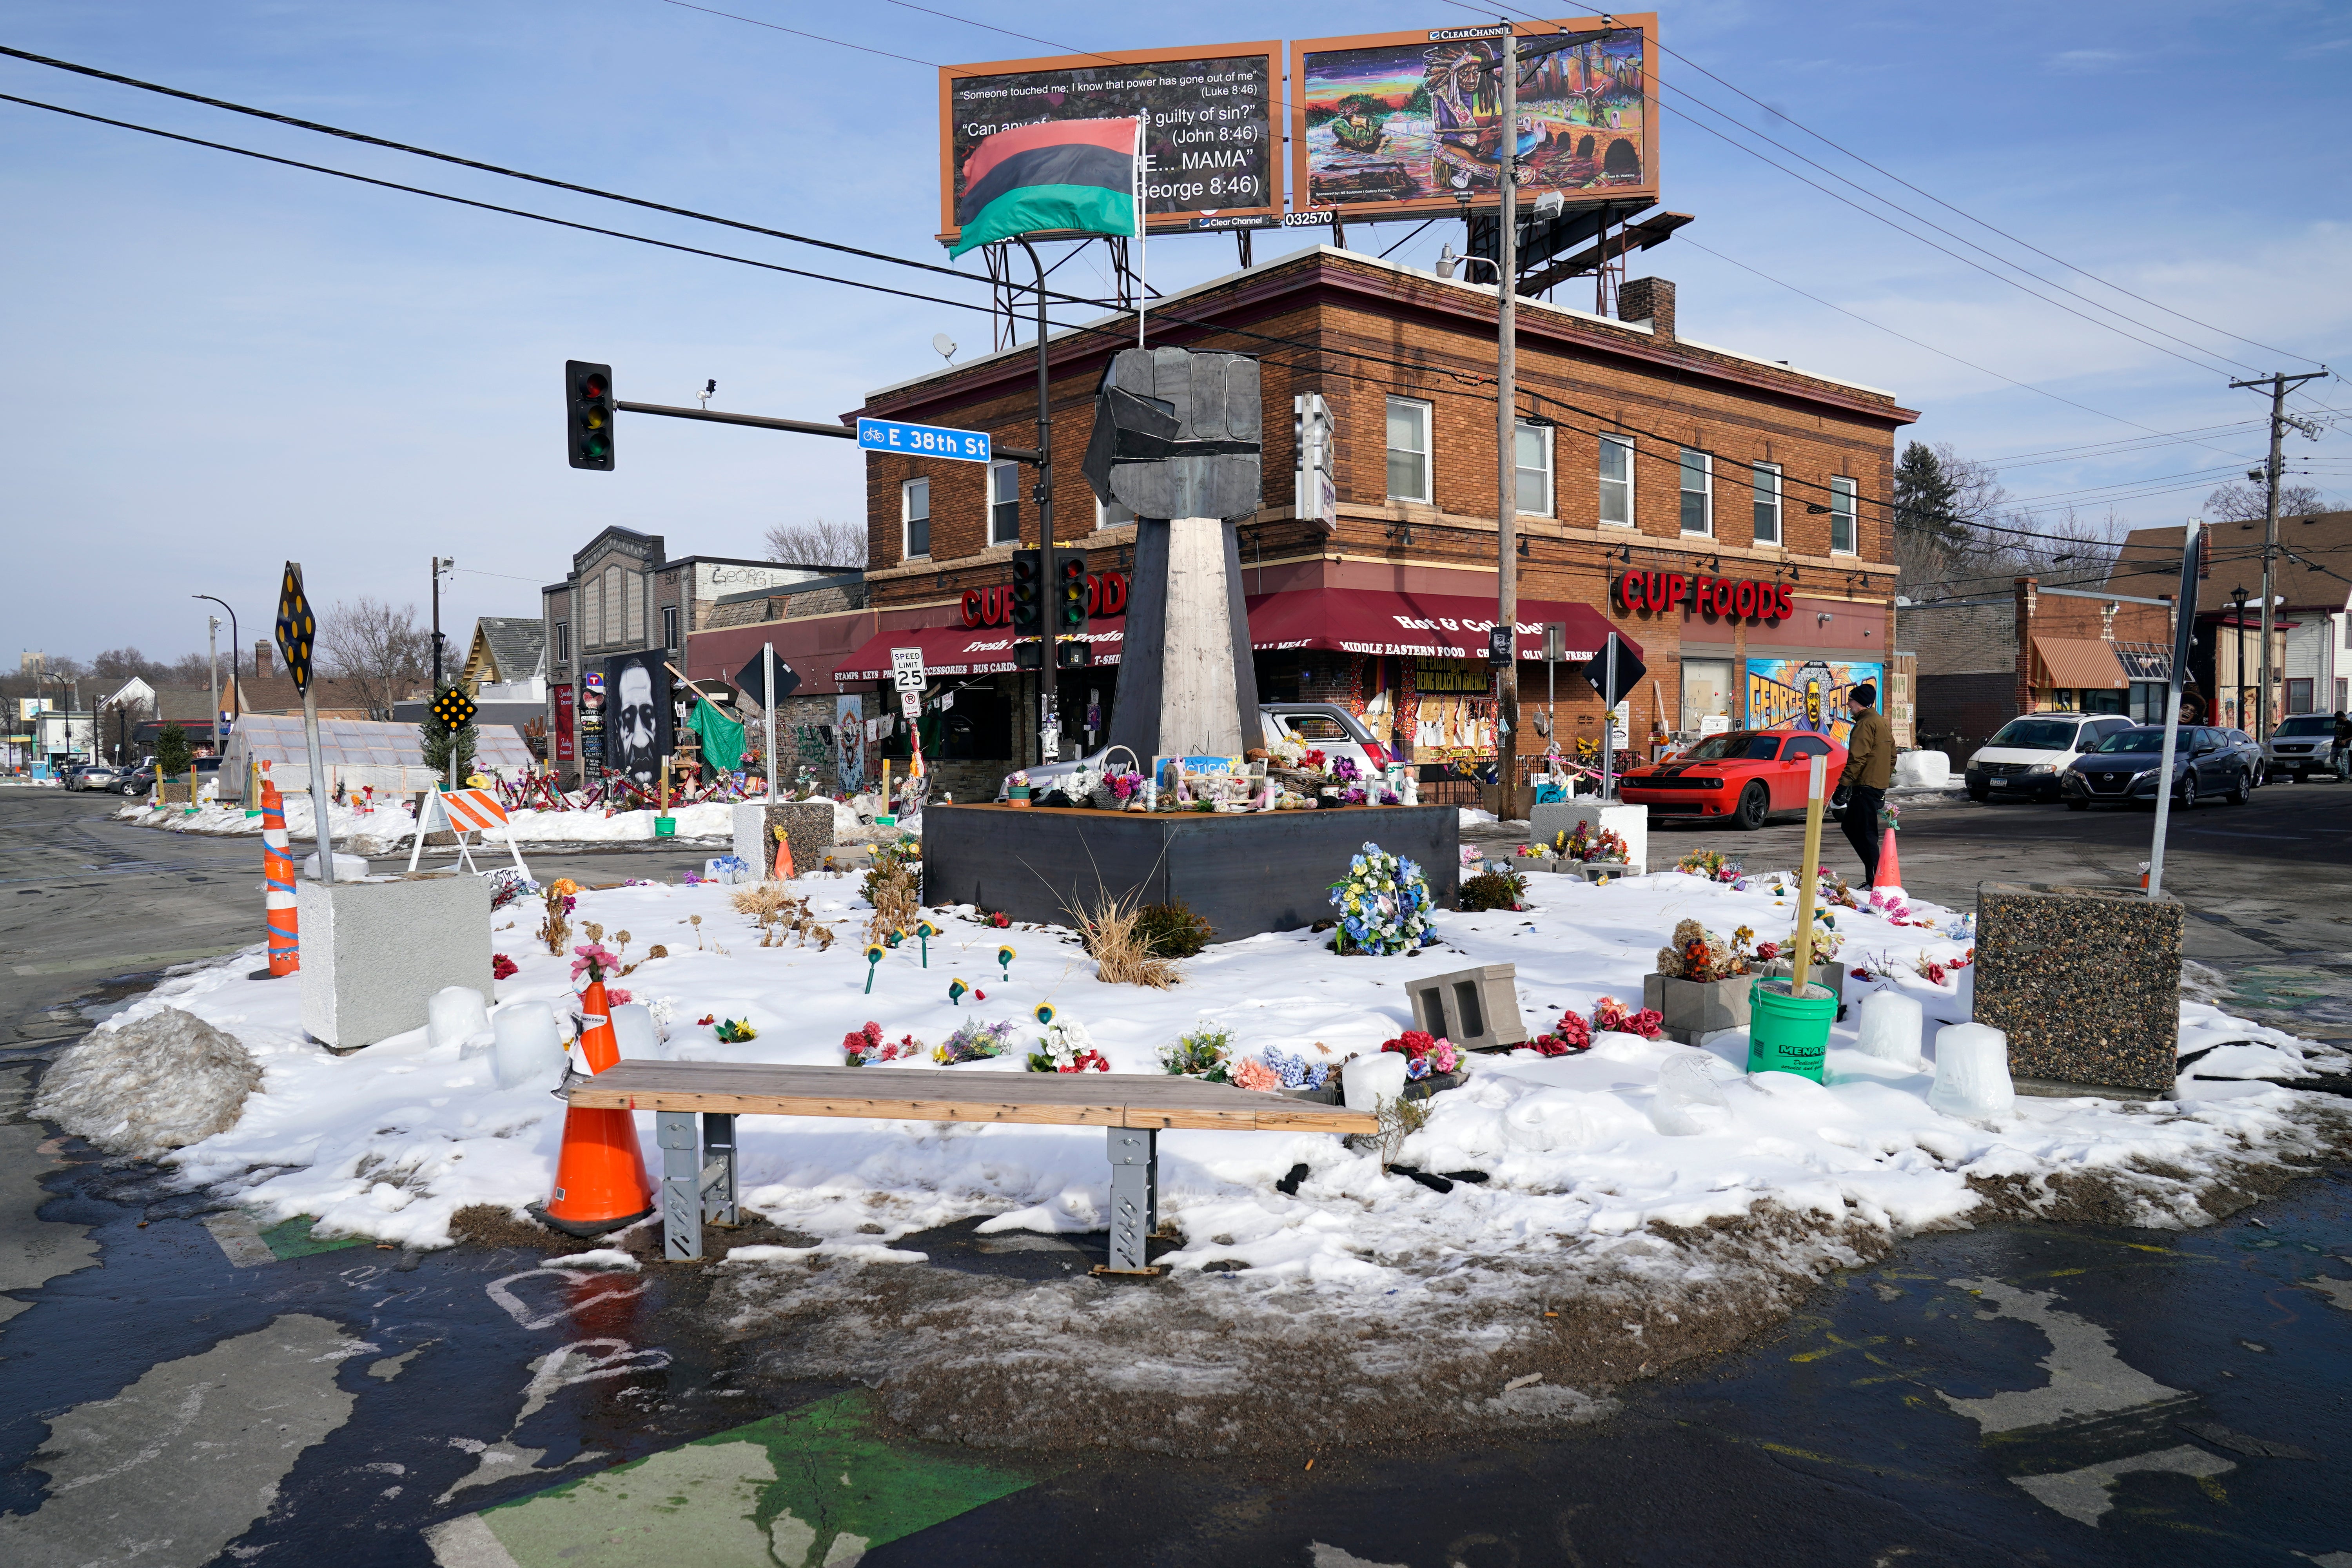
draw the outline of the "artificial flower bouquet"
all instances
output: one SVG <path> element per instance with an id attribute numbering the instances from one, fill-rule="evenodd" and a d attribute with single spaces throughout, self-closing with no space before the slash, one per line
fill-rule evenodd
<path id="1" fill-rule="evenodd" d="M 1604 995 L 1597 998 L 1591 1018 L 1592 1027 L 1597 1031 L 1632 1034 L 1645 1039 L 1657 1039 L 1663 1037 L 1663 1016 L 1654 1008 L 1630 1009 L 1612 996 Z"/>
<path id="2" fill-rule="evenodd" d="M 1096 1047 L 1085 1026 L 1074 1019 L 1058 1018 L 1045 1026 L 1037 1047 L 1028 1055 L 1027 1065 L 1030 1071 L 1071 1073 L 1089 1071 L 1108 1072 L 1110 1065 Z"/>
<path id="3" fill-rule="evenodd" d="M 1737 884 L 1743 875 L 1742 864 L 1717 850 L 1702 849 L 1691 851 L 1676 861 L 1675 871 L 1700 877 L 1711 882 Z"/>
<path id="4" fill-rule="evenodd" d="M 1407 1080 L 1414 1081 L 1452 1073 L 1462 1064 L 1463 1053 L 1447 1039 L 1434 1037 L 1420 1030 L 1406 1030 L 1399 1037 L 1384 1042 L 1381 1048 L 1383 1053 L 1395 1052 L 1406 1056 L 1408 1065 Z"/>
<path id="5" fill-rule="evenodd" d="M 871 1063 L 916 1058 L 924 1053 L 926 1047 L 909 1033 L 897 1041 L 885 1042 L 879 1024 L 869 1020 L 859 1029 L 846 1033 L 843 1043 L 846 1066 L 861 1067 Z"/>
<path id="6" fill-rule="evenodd" d="M 1000 1057 L 1012 1045 L 1014 1025 L 1009 1018 L 991 1025 L 975 1018 L 960 1027 L 942 1045 L 932 1049 L 932 1060 L 941 1067 Z"/>
<path id="7" fill-rule="evenodd" d="M 1330 886 L 1328 903 L 1339 911 L 1337 950 L 1381 956 L 1416 952 L 1433 933 L 1432 896 L 1423 869 L 1410 858 L 1382 851 L 1376 843 L 1367 842 L 1352 859 L 1348 873 Z"/>

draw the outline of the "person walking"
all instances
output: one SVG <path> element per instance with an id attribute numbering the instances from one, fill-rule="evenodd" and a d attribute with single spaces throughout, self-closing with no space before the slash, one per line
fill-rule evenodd
<path id="1" fill-rule="evenodd" d="M 1882 837 L 1878 815 L 1893 776 L 1895 749 L 1890 724 L 1876 709 L 1877 689 L 1864 682 L 1852 689 L 1849 698 L 1852 729 L 1847 740 L 1848 757 L 1832 800 L 1843 808 L 1842 826 L 1862 864 L 1864 889 L 1875 884 Z"/>
<path id="2" fill-rule="evenodd" d="M 2343 709 L 2335 713 L 2330 758 L 2330 769 L 2339 783 L 2345 781 L 2347 773 L 2347 752 L 2352 752 L 2352 720 Z"/>

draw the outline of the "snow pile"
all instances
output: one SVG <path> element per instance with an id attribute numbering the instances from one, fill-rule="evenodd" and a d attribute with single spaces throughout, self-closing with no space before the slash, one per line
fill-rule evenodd
<path id="1" fill-rule="evenodd" d="M 642 842 L 655 839 L 655 811 L 547 811 L 526 809 L 510 813 L 509 831 L 490 830 L 476 838 L 503 847 L 509 835 L 524 845 Z M 370 809 L 330 804 L 330 827 L 339 845 L 351 852 L 377 858 L 406 849 L 413 839 L 414 819 L 400 802 L 385 800 Z M 171 831 L 208 835 L 261 835 L 264 821 L 258 814 L 248 816 L 241 805 L 206 805 L 193 814 L 181 805 L 152 807 L 133 804 L 116 814 L 122 819 Z M 732 804 L 719 802 L 673 807 L 677 839 L 716 841 L 731 837 Z M 285 807 L 289 840 L 314 840 L 313 815 L 308 795 L 288 795 Z M 836 830 L 846 809 L 835 805 Z M 850 828 L 857 828 L 856 815 L 847 813 Z"/>
<path id="2" fill-rule="evenodd" d="M 236 1125 L 248 1096 L 262 1086 L 263 1070 L 233 1037 L 187 1011 L 164 1006 L 118 1026 L 102 1026 L 63 1053 L 46 1074 L 32 1115 L 54 1122 L 112 1154 L 152 1157 L 200 1142 Z"/>
<path id="3" fill-rule="evenodd" d="M 1102 1230 L 1109 1180 L 1100 1128 L 748 1117 L 739 1124 L 743 1202 L 801 1243 L 740 1256 L 713 1307 L 743 1335 L 798 1329 L 774 1354 L 793 1376 L 866 1377 L 873 1368 L 903 1420 L 934 1435 L 1015 1440 L 1039 1424 L 1215 1452 L 1278 1441 L 1285 1426 L 1343 1440 L 1405 1422 L 1484 1426 L 1576 1418 L 1594 1406 L 1577 1392 L 1730 1343 L 1777 1318 L 1822 1271 L 1878 1257 L 1902 1235 L 2039 1211 L 2202 1225 L 2221 1194 L 2324 1146 L 2334 1100 L 2262 1082 L 2182 1078 L 2168 1101 L 2019 1099 L 2012 1113 L 1976 1123 L 1929 1108 L 1930 1072 L 1862 1054 L 1853 1016 L 1833 1030 L 1826 1085 L 1779 1074 L 1745 1078 L 1743 1032 L 1693 1048 L 1604 1033 L 1581 1055 L 1473 1058 L 1468 1083 L 1439 1096 L 1398 1157 L 1427 1173 L 1483 1172 L 1440 1194 L 1322 1134 L 1173 1131 L 1161 1135 L 1160 1215 L 1179 1240 L 1152 1294 L 982 1281 L 919 1266 L 912 1233 L 980 1217 L 990 1233 Z M 1511 962 L 1531 1032 L 1608 995 L 1635 1002 L 1659 944 L 1682 918 L 1784 940 L 1795 900 L 1669 872 L 1600 885 L 1531 878 L 1528 911 L 1439 915 L 1439 945 L 1410 959 L 1341 958 L 1305 931 L 1212 946 L 1166 992 L 1104 984 L 1067 931 L 994 928 L 969 906 L 931 914 L 943 934 L 889 952 L 868 980 L 861 936 L 870 911 L 847 876 L 807 875 L 791 887 L 836 934 L 830 947 L 767 945 L 724 887 L 643 885 L 580 894 L 572 942 L 593 921 L 630 970 L 611 982 L 654 1009 L 673 1059 L 841 1064 L 843 1036 L 866 1025 L 936 1047 L 963 1023 L 1013 1019 L 1012 1048 L 954 1072 L 1021 1072 L 1041 1001 L 1086 1028 L 1116 1073 L 1156 1073 L 1160 1049 L 1200 1025 L 1232 1031 L 1240 1056 L 1275 1048 L 1334 1064 L 1411 1026 L 1406 983 L 1439 971 Z M 341 1058 L 304 1040 L 296 988 L 244 979 L 252 954 L 172 979 L 124 1016 L 184 1008 L 238 1036 L 267 1075 L 238 1124 L 174 1155 L 186 1173 L 271 1219 L 314 1215 L 315 1232 L 440 1247 L 459 1207 L 543 1200 L 554 1177 L 562 1105 L 541 1090 L 497 1089 L 487 1055 L 412 1033 Z M 1921 1003 L 1930 1024 L 1967 1017 L 1969 968 L 1929 974 L 1966 952 L 1951 913 L 1918 903 L 1908 925 L 1864 910 L 1834 910 L 1846 960 L 1870 972 L 1848 994 L 1890 987 Z M 494 947 L 518 964 L 496 999 L 572 1004 L 568 963 L 531 938 L 541 910 L 532 900 L 494 914 Z M 1662 1083 L 1704 1055 L 1726 1101 L 1692 1136 L 1666 1136 L 1653 1119 Z M 2326 1051 L 2188 1001 L 2183 1036 L 2321 1062 Z M 650 1170 L 660 1168 L 647 1113 L 637 1117 Z M 1295 1194 L 1274 1184 L 1303 1164 Z"/>

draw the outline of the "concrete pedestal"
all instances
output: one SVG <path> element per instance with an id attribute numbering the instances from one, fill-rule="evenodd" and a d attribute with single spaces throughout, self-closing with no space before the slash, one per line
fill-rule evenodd
<path id="1" fill-rule="evenodd" d="M 491 882 L 483 877 L 441 873 L 404 877 L 394 880 L 326 884 L 306 880 L 297 884 L 303 1026 L 312 1037 L 336 1049 L 352 1050 L 425 1026 L 428 998 L 446 986 L 465 986 L 480 992 L 487 1007 L 492 1001 Z"/>
<path id="2" fill-rule="evenodd" d="M 752 867 L 757 879 L 766 879 L 774 865 L 777 841 L 773 830 L 783 827 L 792 848 L 794 870 L 802 874 L 823 868 L 826 854 L 835 847 L 834 806 L 829 799 L 807 802 L 749 803 L 735 805 L 731 816 L 733 853 Z"/>
<path id="3" fill-rule="evenodd" d="M 1699 982 L 1652 973 L 1643 978 L 1643 1006 L 1660 1013 L 1665 1037 L 1685 1045 L 1697 1046 L 1706 1035 L 1722 1030 L 1748 1027 L 1750 1019 L 1749 989 L 1756 977 L 1745 974 L 1710 982 Z"/>
<path id="4" fill-rule="evenodd" d="M 1648 806 L 1638 805 L 1605 805 L 1596 801 L 1580 800 L 1534 805 L 1529 808 L 1529 842 L 1551 845 L 1559 834 L 1573 834 L 1580 823 L 1591 822 L 1596 832 L 1605 829 L 1617 833 L 1626 843 L 1626 859 L 1633 874 L 1645 874 L 1648 868 L 1647 844 Z"/>
<path id="5" fill-rule="evenodd" d="M 2185 928 L 2184 907 L 2168 895 L 2152 899 L 2137 889 L 1985 882 L 1979 886 L 1977 956 L 1973 986 L 1973 1020 L 2006 1032 L 2011 1076 L 2060 1083 L 2170 1091 L 2176 1083 L 2180 964 Z"/>
<path id="6" fill-rule="evenodd" d="M 1108 744 L 1128 746 L 1147 769 L 1160 755 L 1236 756 L 1263 743 L 1235 530 L 1213 518 L 1139 521 L 1118 691 L 1108 737 Z"/>
<path id="7" fill-rule="evenodd" d="M 1437 910 L 1450 909 L 1458 893 L 1459 813 L 1451 806 L 1376 806 L 1265 813 L 1135 813 L 979 805 L 930 806 L 922 816 L 924 901 L 930 904 L 971 903 L 1024 921 L 1067 925 L 1073 906 L 1093 907 L 1106 896 L 1133 893 L 1143 905 L 1180 900 L 1209 921 L 1218 942 L 1308 926 L 1333 916 L 1328 890 L 1368 840 L 1420 863 Z"/>

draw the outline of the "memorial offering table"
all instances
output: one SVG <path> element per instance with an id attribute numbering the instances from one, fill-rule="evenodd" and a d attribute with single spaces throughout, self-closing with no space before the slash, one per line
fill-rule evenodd
<path id="1" fill-rule="evenodd" d="M 967 902 L 1031 922 L 1068 925 L 1076 908 L 1092 909 L 1107 896 L 1133 896 L 1143 905 L 1181 901 L 1209 922 L 1219 942 L 1302 928 L 1333 917 L 1328 891 L 1368 841 L 1420 863 L 1436 908 L 1450 908 L 1457 896 L 1460 814 L 1452 806 L 1372 806 L 1237 813 L 1105 811 L 1087 807 L 1013 809 L 1001 805 L 939 805 L 923 813 L 924 901 L 934 906 Z"/>
<path id="2" fill-rule="evenodd" d="M 1202 1081 L 1162 1075 L 1040 1074 L 939 1068 L 857 1068 L 625 1060 L 592 1077 L 572 1079 L 567 1093 L 573 1106 L 655 1111 L 664 1166 L 660 1185 L 667 1260 L 700 1258 L 703 1223 L 738 1224 L 734 1121 L 738 1115 L 759 1114 L 978 1123 L 1031 1123 L 1106 1127 L 1111 1167 L 1111 1223 L 1107 1273 L 1148 1274 L 1147 1239 L 1157 1227 L 1157 1133 L 1163 1129 L 1369 1133 L 1379 1130 L 1374 1115 Z"/>

